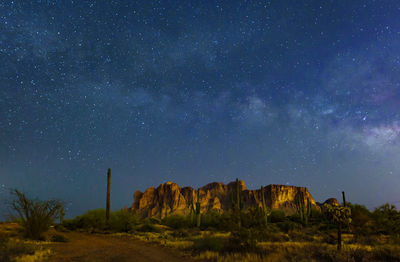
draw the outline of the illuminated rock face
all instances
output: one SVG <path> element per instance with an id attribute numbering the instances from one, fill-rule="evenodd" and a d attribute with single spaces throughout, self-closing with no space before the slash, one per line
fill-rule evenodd
<path id="1" fill-rule="evenodd" d="M 174 214 L 189 215 L 191 205 L 196 203 L 197 199 L 197 191 L 191 187 L 180 187 L 175 183 L 171 182 L 167 182 L 156 188 L 150 187 L 143 193 L 139 191 L 135 192 L 134 197 L 134 203 L 130 209 L 143 217 L 157 217 L 161 218 L 167 215 Z M 311 203 L 312 207 L 319 210 L 320 208 L 313 199 L 307 188 L 303 187 L 280 185 L 269 185 L 264 188 L 264 195 L 267 206 L 272 209 L 278 209 L 282 210 L 287 214 L 292 214 L 296 212 L 297 203 L 296 199 L 300 197 L 302 192 L 306 201 L 307 198 Z M 236 182 L 232 182 L 226 185 L 215 181 L 200 188 L 199 200 L 201 207 L 201 212 L 206 212 L 212 210 L 220 213 L 227 212 L 232 204 L 232 199 L 236 199 Z M 254 206 L 261 206 L 261 190 L 247 190 L 244 182 L 239 180 L 240 197 L 243 199 L 244 209 Z"/>

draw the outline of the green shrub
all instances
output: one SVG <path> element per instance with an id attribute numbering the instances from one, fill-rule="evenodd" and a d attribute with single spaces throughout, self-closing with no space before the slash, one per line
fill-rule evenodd
<path id="1" fill-rule="evenodd" d="M 27 244 L 21 241 L 17 241 L 3 238 L 4 239 L 0 239 L 0 261 L 4 262 L 8 262 L 15 261 L 15 258 L 24 255 L 30 254 L 34 254 L 34 253 L 36 249 L 33 245 L 29 244 Z"/>
<path id="2" fill-rule="evenodd" d="M 375 261 L 400 261 L 400 249 L 397 245 L 395 249 L 393 246 L 384 245 L 386 246 L 383 246 L 375 247 L 373 251 L 373 254 Z"/>
<path id="3" fill-rule="evenodd" d="M 396 235 L 400 234 L 400 213 L 394 205 L 385 204 L 374 210 L 372 214 L 373 220 L 374 220 L 374 224 L 375 232 L 391 235 Z"/>
<path id="4" fill-rule="evenodd" d="M 58 224 L 54 226 L 55 230 L 59 232 L 68 232 L 69 230 L 67 228 L 66 229 L 64 225 L 59 224 Z M 64 224 L 64 222 L 62 223 Z"/>
<path id="5" fill-rule="evenodd" d="M 182 229 L 178 229 L 180 230 L 176 230 L 172 231 L 171 236 L 175 238 L 186 238 L 190 235 L 189 234 L 186 230 Z"/>
<path id="6" fill-rule="evenodd" d="M 280 222 L 276 223 L 280 230 L 287 233 L 287 232 L 295 230 L 300 230 L 302 227 L 302 225 L 298 223 L 296 223 L 292 221 L 282 221 L 284 222 Z"/>
<path id="7" fill-rule="evenodd" d="M 314 239 L 312 235 L 305 234 L 304 232 L 297 230 L 293 230 L 288 233 L 288 234 L 291 241 L 302 242 L 310 242 L 314 241 Z"/>
<path id="8" fill-rule="evenodd" d="M 82 215 L 78 216 L 71 220 L 64 220 L 64 221 L 63 225 L 67 228 L 71 230 L 81 229 L 89 231 L 98 230 L 105 230 L 106 228 L 106 214 L 105 209 L 98 209 L 94 210 L 91 210 L 86 213 Z"/>
<path id="9" fill-rule="evenodd" d="M 211 211 L 204 213 L 201 216 L 201 227 L 204 228 L 211 228 L 220 229 L 224 227 L 224 219 L 223 215 L 219 214 L 217 211 L 211 210 Z"/>
<path id="10" fill-rule="evenodd" d="M 65 237 L 65 236 L 57 234 L 53 235 L 50 239 L 51 242 L 67 242 L 69 241 L 68 238 Z"/>
<path id="11" fill-rule="evenodd" d="M 260 237 L 260 233 L 259 230 L 255 229 L 241 228 L 240 230 L 234 231 L 232 232 L 227 244 L 225 247 L 226 250 L 230 252 L 234 251 L 245 252 L 249 252 L 253 251 L 257 249 L 257 241 Z"/>
<path id="12" fill-rule="evenodd" d="M 91 210 L 86 213 L 82 215 L 78 216 L 71 220 L 64 220 L 63 225 L 66 228 L 71 230 L 82 229 L 90 232 L 95 231 L 99 231 L 110 230 L 118 232 L 128 232 L 134 229 L 139 222 L 139 220 L 135 214 L 126 210 L 120 210 L 112 212 L 111 211 L 109 224 L 107 224 L 106 219 L 106 213 L 104 209 L 98 209 L 94 210 Z"/>
<path id="13" fill-rule="evenodd" d="M 111 213 L 110 217 L 110 221 L 109 228 L 114 231 L 119 232 L 127 232 L 131 231 L 138 225 L 139 221 L 138 217 L 132 212 L 127 211 L 129 210 L 121 209 L 123 210 L 116 211 Z"/>
<path id="14" fill-rule="evenodd" d="M 190 226 L 190 221 L 187 217 L 179 215 L 172 215 L 167 217 L 162 220 L 162 224 L 163 224 L 175 229 L 186 228 Z"/>
<path id="15" fill-rule="evenodd" d="M 272 223 L 282 222 L 286 220 L 286 218 L 285 213 L 281 210 L 277 210 L 273 209 L 272 211 L 271 209 L 271 213 L 269 217 L 269 221 Z"/>
<path id="16" fill-rule="evenodd" d="M 149 223 L 145 223 L 141 225 L 136 228 L 136 231 L 141 232 L 159 232 L 159 231 L 153 224 Z"/>
<path id="17" fill-rule="evenodd" d="M 210 236 L 211 235 L 206 235 L 202 238 L 194 239 L 194 241 L 193 248 L 197 251 L 208 251 L 206 250 L 218 252 L 223 251 L 225 242 L 224 239 Z"/>
<path id="18" fill-rule="evenodd" d="M 280 242 L 285 242 L 290 240 L 287 234 L 285 234 L 279 231 L 273 231 L 269 228 L 262 230 L 258 230 L 256 236 L 255 234 L 255 238 L 257 241 L 261 241 Z"/>

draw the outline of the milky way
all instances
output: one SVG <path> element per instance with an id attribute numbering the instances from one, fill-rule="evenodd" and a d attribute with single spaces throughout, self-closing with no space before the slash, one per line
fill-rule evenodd
<path id="1" fill-rule="evenodd" d="M 400 204 L 400 3 L 396 1 L 214 1 L 111 1 L 49 1 L 1 1 L 0 7 L 0 193 L 3 198 L 8 188 L 18 188 L 38 198 L 57 197 L 67 202 L 69 217 L 104 205 L 107 167 L 112 168 L 112 205 L 114 209 L 131 204 L 133 192 L 171 180 L 181 185 L 197 187 L 213 181 L 229 182 L 239 176 L 251 188 L 273 183 L 307 186 L 318 202 L 330 197 L 339 197 L 342 190 L 346 191 L 349 201 L 364 204 L 370 209 L 387 202 Z"/>

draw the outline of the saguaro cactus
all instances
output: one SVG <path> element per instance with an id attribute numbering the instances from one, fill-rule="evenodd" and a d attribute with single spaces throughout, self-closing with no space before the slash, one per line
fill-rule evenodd
<path id="1" fill-rule="evenodd" d="M 346 202 L 345 193 L 346 192 L 342 191 L 343 202 L 343 206 L 346 207 Z"/>
<path id="2" fill-rule="evenodd" d="M 241 228 L 241 210 L 243 209 L 244 205 L 243 201 L 240 197 L 240 190 L 239 181 L 237 177 L 236 180 L 236 212 L 235 212 L 237 217 L 238 225 L 239 228 Z"/>
<path id="3" fill-rule="evenodd" d="M 197 227 L 200 227 L 201 221 L 201 214 L 200 209 L 201 207 L 200 202 L 199 198 L 200 200 L 200 189 L 198 189 L 197 194 L 196 211 L 196 217 L 197 221 L 196 223 Z"/>
<path id="4" fill-rule="evenodd" d="M 262 211 L 264 216 L 265 224 L 266 227 L 268 223 L 268 216 L 270 215 L 270 211 L 268 210 L 267 209 L 265 201 L 264 191 L 264 187 L 262 185 L 260 190 L 262 206 Z"/>
<path id="5" fill-rule="evenodd" d="M 106 206 L 106 220 L 107 224 L 109 222 L 110 214 L 110 198 L 111 176 L 111 170 L 112 169 L 108 168 L 107 177 L 107 189 Z"/>
<path id="6" fill-rule="evenodd" d="M 305 196 L 304 192 L 300 192 L 297 198 L 296 205 L 297 203 L 297 211 L 299 215 L 302 222 L 306 224 L 308 223 L 308 220 L 311 215 L 311 203 L 309 199 L 305 197 Z"/>
<path id="7" fill-rule="evenodd" d="M 190 204 L 190 217 L 191 225 L 194 225 L 194 218 L 196 214 L 194 205 L 193 200 L 193 198 Z"/>

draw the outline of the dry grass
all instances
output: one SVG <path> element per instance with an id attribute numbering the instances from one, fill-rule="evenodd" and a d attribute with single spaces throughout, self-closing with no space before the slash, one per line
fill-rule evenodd
<path id="1" fill-rule="evenodd" d="M 306 239 L 301 240 L 301 235 L 298 236 L 298 241 L 277 241 L 261 242 L 257 243 L 257 251 L 245 252 L 246 251 L 226 253 L 225 251 L 219 252 L 213 249 L 201 250 L 197 253 L 196 258 L 203 260 L 220 261 L 220 262 L 231 261 L 266 261 L 270 262 L 277 261 L 372 261 L 400 261 L 400 248 L 390 244 L 382 238 L 382 241 L 377 242 L 376 245 L 367 245 L 354 242 L 353 235 L 345 233 L 343 237 L 344 241 L 342 251 L 338 253 L 336 244 L 321 243 L 322 237 L 317 235 L 311 237 L 311 242 Z M 173 237 L 173 231 L 166 231 L 162 233 L 142 233 L 134 237 L 146 241 L 154 242 L 164 246 L 172 247 L 187 252 L 195 248 L 194 243 L 207 238 L 211 240 L 215 239 L 228 240 L 231 233 L 206 231 L 194 232 L 185 237 Z"/>
<path id="2" fill-rule="evenodd" d="M 15 262 L 36 262 L 45 261 L 51 254 L 52 253 L 50 249 L 44 249 L 40 250 L 37 250 L 34 254 L 30 255 L 25 255 L 15 258 Z"/>

